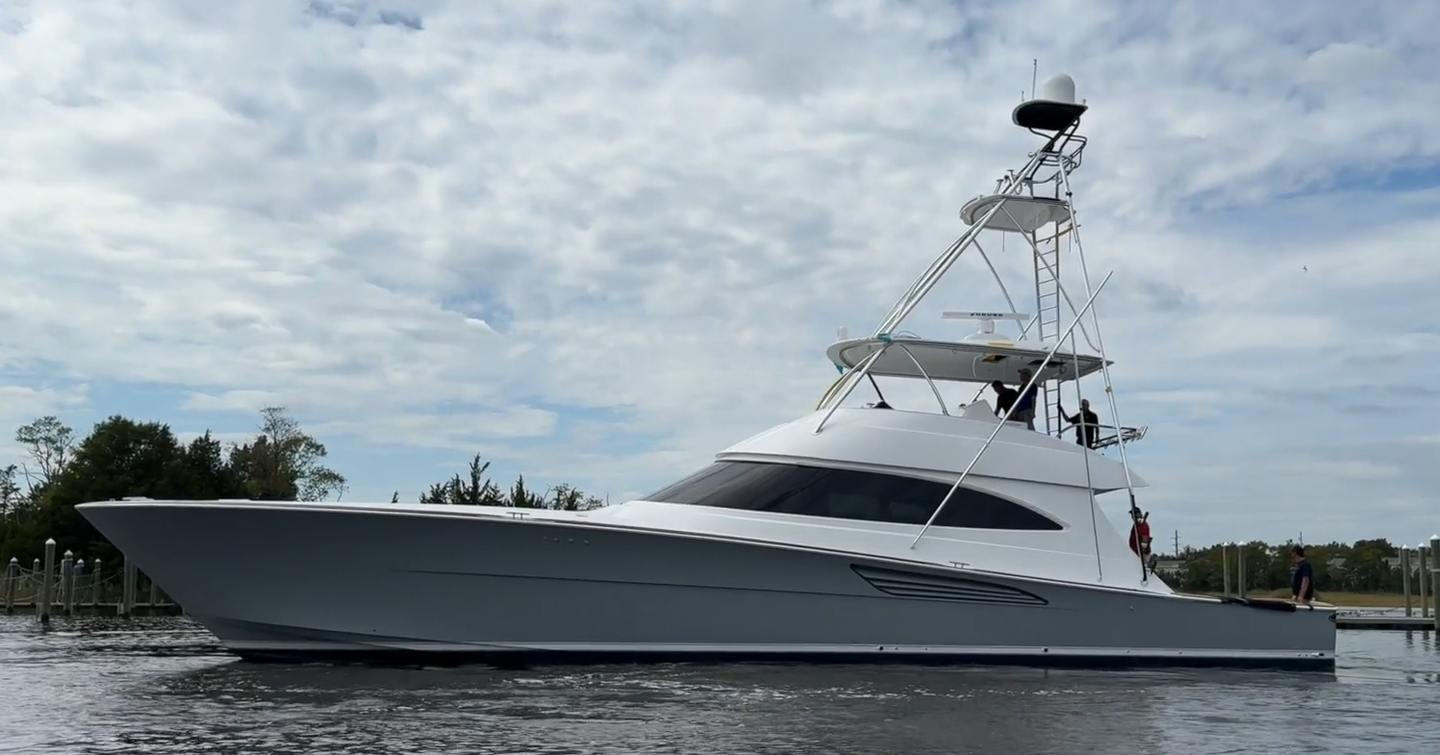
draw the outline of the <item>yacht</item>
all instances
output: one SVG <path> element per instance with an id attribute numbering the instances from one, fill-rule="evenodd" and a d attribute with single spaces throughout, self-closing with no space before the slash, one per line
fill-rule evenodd
<path id="1" fill-rule="evenodd" d="M 1013 122 L 1037 136 L 1035 151 L 959 212 L 965 229 L 915 280 L 872 333 L 833 342 L 825 353 L 839 373 L 812 412 L 725 448 L 708 466 L 641 499 L 586 512 L 388 503 L 121 500 L 82 504 L 78 510 L 232 651 L 250 659 L 470 659 L 503 662 L 681 659 L 1018 663 L 1036 665 L 1218 665 L 1334 668 L 1335 623 L 1329 607 L 1177 593 L 1152 571 L 1139 538 L 1141 477 L 1130 467 L 1126 449 L 1145 438 L 1146 428 L 1122 426 L 1094 304 L 1110 276 L 1093 279 L 1086 265 L 1071 183 L 1086 146 L 1073 80 L 1061 74 L 1012 111 Z M 997 288 L 987 311 L 938 312 L 930 338 L 904 326 L 963 254 L 982 261 Z M 1096 502 L 1103 495 L 1127 496 L 1131 520 L 1118 530 Z M 1110 413 L 1108 425 L 1069 414 L 1088 392 Z M 975 333 L 946 339 L 947 319 L 975 322 Z M 1019 312 L 1011 289 L 1024 290 L 1033 312 Z M 924 398 L 919 408 L 901 408 L 897 395 Z M 1011 257 L 994 264 L 995 238 Z M 1007 287 L 1002 269 L 1024 279 Z"/>

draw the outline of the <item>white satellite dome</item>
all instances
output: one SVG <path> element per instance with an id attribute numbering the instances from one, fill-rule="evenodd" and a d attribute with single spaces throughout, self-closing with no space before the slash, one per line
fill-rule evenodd
<path id="1" fill-rule="evenodd" d="M 1032 99 L 1018 105 L 1011 114 L 1014 124 L 1031 129 L 1045 131 L 1062 131 L 1073 125 L 1086 110 L 1088 106 L 1076 102 L 1074 80 L 1066 74 L 1058 74 L 1048 79 L 1040 86 Z"/>

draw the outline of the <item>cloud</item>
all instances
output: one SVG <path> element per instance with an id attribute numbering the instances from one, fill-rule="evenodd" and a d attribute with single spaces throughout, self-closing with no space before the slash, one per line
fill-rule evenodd
<path id="1" fill-rule="evenodd" d="M 556 428 L 556 413 L 529 407 L 521 407 L 494 412 L 464 412 L 440 414 L 418 413 L 384 416 L 371 416 L 363 419 L 326 422 L 306 429 L 320 436 L 333 433 L 355 435 L 377 443 L 400 444 L 467 451 L 482 448 L 497 440 L 535 438 L 549 435 Z M 513 458 L 513 454 L 492 450 L 491 456 Z"/>
<path id="2" fill-rule="evenodd" d="M 24 451 L 14 440 L 14 429 L 39 417 L 47 415 L 61 415 L 85 405 L 88 399 L 89 386 L 85 384 L 44 385 L 42 381 L 36 381 L 39 386 L 33 385 L 0 384 L 0 428 L 5 428 L 0 437 L 0 467 L 21 461 Z"/>
<path id="3" fill-rule="evenodd" d="M 278 406 L 283 403 L 278 394 L 268 391 L 246 390 L 231 390 L 219 395 L 210 395 L 202 393 L 191 393 L 180 407 L 184 409 L 208 411 L 243 411 L 249 413 L 256 413 L 261 409 L 271 406 Z"/>
<path id="4" fill-rule="evenodd" d="M 838 325 L 866 331 L 927 262 L 962 229 L 955 210 L 1036 145 L 1007 118 L 1029 76 L 1029 53 L 1077 78 L 1092 140 L 1075 183 L 1092 278 L 1118 270 L 1099 303 L 1125 421 L 1153 426 L 1137 455 L 1156 491 L 1194 483 L 1187 462 L 1264 489 L 1265 466 L 1246 462 L 1297 439 L 1338 434 L 1366 442 L 1413 435 L 1440 419 L 1416 394 L 1369 395 L 1371 386 L 1423 386 L 1437 365 L 1434 307 L 1440 145 L 1429 135 L 1440 100 L 1427 78 L 1440 59 L 1428 36 L 1440 9 L 1311 4 L 1305 14 L 1254 4 L 1218 14 L 1172 5 L 946 2 L 513 4 L 322 2 L 193 8 L 180 4 L 9 5 L 0 14 L 0 309 L 0 368 L 25 387 L 79 383 L 105 387 L 105 405 L 68 404 L 75 417 L 132 411 L 187 427 L 275 402 L 294 408 L 336 452 L 350 442 L 428 453 L 423 468 L 472 448 L 505 455 L 517 468 L 603 490 L 645 492 L 689 471 L 723 446 L 808 410 L 835 375 L 821 353 Z M 1004 306 L 979 259 L 967 258 L 906 325 L 929 336 L 960 335 L 941 308 Z M 1334 529 L 1366 535 L 1373 524 L 1347 506 L 1363 480 L 1328 476 L 1302 509 L 1335 511 Z M 1022 281 L 1031 274 L 1013 239 L 988 250 L 1001 272 Z M 344 468 L 360 497 L 389 496 L 385 473 Z M 124 397 L 158 385 L 173 394 L 164 408 Z M 7 400 L 17 418 L 39 413 L 44 396 Z M 1356 419 L 1343 405 L 1409 408 Z"/>

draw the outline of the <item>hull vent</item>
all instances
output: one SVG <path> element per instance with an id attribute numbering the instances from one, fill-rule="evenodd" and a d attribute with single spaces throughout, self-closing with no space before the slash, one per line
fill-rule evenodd
<path id="1" fill-rule="evenodd" d="M 1039 596 L 1011 587 L 969 579 L 852 565 L 852 569 L 869 584 L 884 593 L 905 598 L 981 604 L 1020 606 L 1047 606 L 1047 601 Z"/>

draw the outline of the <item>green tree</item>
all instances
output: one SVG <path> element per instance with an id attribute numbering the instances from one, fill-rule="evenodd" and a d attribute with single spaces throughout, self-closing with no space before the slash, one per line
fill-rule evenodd
<path id="1" fill-rule="evenodd" d="M 247 496 L 259 500 L 295 500 L 316 501 L 328 499 L 333 493 L 338 498 L 346 488 L 345 476 L 321 464 L 327 453 L 325 446 L 303 431 L 297 421 L 287 415 L 282 407 L 268 407 L 262 410 L 261 434 L 251 443 L 238 446 L 232 450 L 229 461 L 234 474 L 244 481 Z"/>
<path id="2" fill-rule="evenodd" d="M 27 499 L 19 483 L 16 465 L 12 464 L 0 469 L 0 523 L 14 515 L 18 515 L 20 508 L 26 503 Z"/>
<path id="3" fill-rule="evenodd" d="M 600 499 L 587 495 L 567 484 L 558 484 L 542 494 L 526 487 L 523 475 L 519 476 L 507 494 L 486 477 L 490 462 L 483 462 L 480 455 L 476 454 L 469 463 L 468 479 L 457 474 L 447 481 L 434 484 L 420 496 L 420 502 L 459 505 L 501 506 L 519 508 L 542 508 L 566 510 L 585 510 L 598 508 L 604 505 Z"/>
<path id="4" fill-rule="evenodd" d="M 97 424 L 91 434 L 76 447 L 72 457 L 46 487 L 37 508 L 32 537 L 38 541 L 46 537 L 53 537 L 68 549 L 110 557 L 115 552 L 75 509 L 76 504 L 135 496 L 158 498 L 184 497 L 178 474 L 183 467 L 184 451 L 167 426 L 159 423 L 140 423 L 116 415 Z"/>
<path id="5" fill-rule="evenodd" d="M 1383 539 L 1357 540 L 1351 547 L 1345 566 L 1347 587 L 1352 590 L 1361 591 L 1374 591 L 1391 589 L 1395 570 L 1384 560 L 1395 554 L 1395 547 L 1387 540 Z"/>
<path id="6" fill-rule="evenodd" d="M 195 438 L 183 448 L 176 460 L 173 472 L 175 489 L 185 499 L 210 499 L 243 497 L 247 491 L 235 468 L 229 464 L 223 444 L 206 431 L 204 435 Z"/>
<path id="7" fill-rule="evenodd" d="M 447 481 L 433 485 L 420 498 L 421 503 L 435 503 L 455 505 L 487 505 L 492 506 L 505 505 L 505 501 L 498 487 L 488 479 L 486 473 L 491 463 L 481 461 L 481 457 L 478 453 L 470 461 L 467 480 L 457 474 Z"/>
<path id="8" fill-rule="evenodd" d="M 533 492 L 525 486 L 523 475 L 519 475 L 516 481 L 512 487 L 505 505 L 517 508 L 544 508 L 544 497 Z"/>
<path id="9" fill-rule="evenodd" d="M 263 433 L 253 443 L 227 450 L 207 432 L 182 446 L 167 425 L 113 416 L 97 424 L 89 436 L 71 447 L 69 430 L 43 418 L 21 429 L 36 462 L 35 491 L 24 505 L 6 504 L 7 515 L 0 523 L 0 557 L 34 558 L 46 538 L 53 537 L 65 548 L 94 557 L 112 558 L 116 553 L 75 509 L 76 504 L 134 496 L 181 500 L 254 497 L 292 499 L 298 496 L 318 499 L 343 489 L 344 477 L 320 464 L 325 448 L 300 430 L 299 426 L 277 409 L 264 413 Z M 0 476 L 0 496 L 7 495 L 4 480 L 15 477 L 12 472 Z"/>
<path id="10" fill-rule="evenodd" d="M 575 488 L 567 484 L 561 483 L 550 489 L 544 504 L 545 508 L 560 510 L 588 510 L 599 508 L 604 505 L 603 501 L 595 497 L 587 495 Z"/>
<path id="11" fill-rule="evenodd" d="M 27 464 L 21 468 L 21 474 L 26 478 L 29 497 L 33 499 L 37 497 L 37 493 L 52 481 L 65 467 L 70 457 L 73 444 L 73 430 L 59 421 L 55 416 L 46 415 L 16 429 L 15 439 L 26 451 L 34 468 Z"/>

